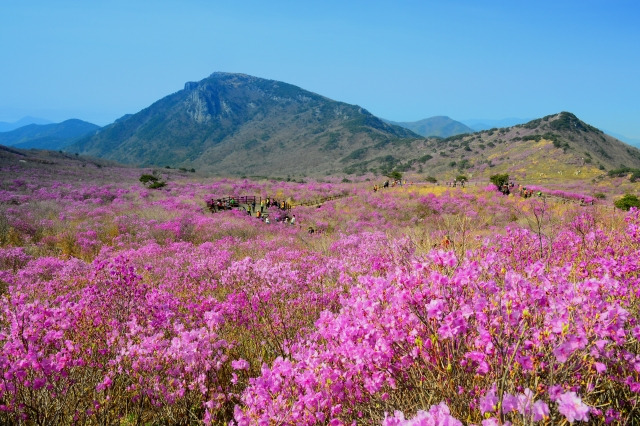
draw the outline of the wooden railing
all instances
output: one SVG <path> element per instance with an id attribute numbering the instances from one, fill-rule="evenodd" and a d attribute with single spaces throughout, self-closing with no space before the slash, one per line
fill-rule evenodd
<path id="1" fill-rule="evenodd" d="M 259 196 L 230 196 L 216 199 L 210 198 L 206 203 L 209 210 L 213 212 L 238 208 L 243 208 L 251 213 L 255 213 L 256 209 L 265 210 L 271 206 L 266 203 L 268 199 L 271 203 L 273 200 L 269 198 L 265 199 Z M 284 210 L 289 210 L 295 207 L 320 205 L 326 202 L 350 196 L 348 193 L 342 193 L 305 201 L 294 202 L 280 201 L 272 205 Z"/>
<path id="2" fill-rule="evenodd" d="M 353 194 L 343 193 L 341 193 L 343 194 L 338 194 L 324 197 L 316 199 L 292 203 L 292 207 L 307 206 L 312 206 L 324 204 L 326 202 L 347 197 Z"/>

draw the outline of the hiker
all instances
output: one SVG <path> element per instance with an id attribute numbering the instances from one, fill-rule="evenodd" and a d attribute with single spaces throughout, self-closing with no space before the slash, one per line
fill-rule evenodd
<path id="1" fill-rule="evenodd" d="M 314 228 L 311 226 L 309 226 L 308 229 L 308 233 L 310 234 L 314 234 L 315 232 Z"/>
<path id="2" fill-rule="evenodd" d="M 295 225 L 296 218 L 295 215 L 293 215 L 290 221 L 291 226 L 292 225 Z"/>
<path id="3" fill-rule="evenodd" d="M 445 249 L 449 247 L 450 243 L 450 240 L 448 235 L 445 235 L 442 240 L 441 245 Z"/>
<path id="4" fill-rule="evenodd" d="M 270 224 L 270 222 L 269 217 L 265 217 L 265 221 L 264 219 L 265 224 Z"/>

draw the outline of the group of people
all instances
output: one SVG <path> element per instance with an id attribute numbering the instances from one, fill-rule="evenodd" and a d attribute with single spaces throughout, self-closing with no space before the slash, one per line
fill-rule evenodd
<path id="1" fill-rule="evenodd" d="M 287 225 L 295 225 L 296 223 L 296 216 L 294 215 L 290 216 L 288 215 L 284 215 L 286 216 L 278 217 L 275 222 L 281 222 Z M 258 210 L 255 215 L 255 216 L 266 224 L 270 224 L 271 222 L 269 216 L 270 215 L 262 214 L 260 210 Z"/>
<path id="2" fill-rule="evenodd" d="M 459 180 L 455 179 L 451 182 L 447 182 L 447 186 L 455 187 L 459 185 L 460 187 L 464 188 L 465 184 L 465 180 Z"/>
<path id="3" fill-rule="evenodd" d="M 533 190 L 527 188 L 522 186 L 523 185 L 518 185 L 518 193 L 521 197 L 525 198 L 529 198 L 533 196 Z M 537 191 L 536 195 L 540 197 L 542 196 L 542 192 L 541 191 Z"/>
<path id="4" fill-rule="evenodd" d="M 225 198 L 218 199 L 210 200 L 207 204 L 211 212 L 215 212 L 223 210 L 229 210 L 238 206 L 237 200 L 232 197 Z"/>
<path id="5" fill-rule="evenodd" d="M 407 185 L 407 181 L 405 180 L 398 179 L 391 181 L 387 180 L 382 184 L 382 188 L 387 188 L 391 187 Z M 380 185 L 377 184 L 373 186 L 373 191 L 376 192 L 380 190 Z"/>
<path id="6" fill-rule="evenodd" d="M 516 191 L 515 186 L 516 186 L 514 182 L 509 182 L 503 184 L 499 189 L 500 192 L 507 196 Z M 519 184 L 517 187 L 517 194 L 524 198 L 528 198 L 533 196 L 534 192 L 526 187 Z M 538 191 L 536 194 L 538 197 L 542 196 L 542 192 Z"/>
<path id="7" fill-rule="evenodd" d="M 270 199 L 272 198 L 268 197 L 260 201 L 260 206 L 263 207 L 269 208 L 270 207 L 277 207 L 281 209 L 282 210 L 286 210 L 291 208 L 291 205 L 285 201 L 279 201 L 275 199 Z M 254 203 L 254 207 L 255 209 L 255 205 Z"/>
<path id="8" fill-rule="evenodd" d="M 251 210 L 247 210 L 249 214 L 255 214 L 255 216 L 266 224 L 270 224 L 271 222 L 268 214 L 264 213 L 267 208 L 274 207 L 284 211 L 291 210 L 291 205 L 285 201 L 281 201 L 268 197 L 261 200 L 259 206 L 254 202 L 251 206 Z M 277 218 L 275 222 L 282 222 L 286 224 L 295 225 L 295 215 L 290 216 L 286 214 Z"/>

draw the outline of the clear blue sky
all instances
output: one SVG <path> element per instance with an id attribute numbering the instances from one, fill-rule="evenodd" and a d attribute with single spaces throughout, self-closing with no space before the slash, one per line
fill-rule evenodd
<path id="1" fill-rule="evenodd" d="M 0 121 L 14 121 L 28 114 L 58 122 L 73 117 L 104 125 L 125 114 L 134 113 L 169 94 L 182 89 L 185 82 L 201 80 L 215 71 L 238 72 L 287 82 L 333 99 L 360 105 L 379 117 L 400 121 L 413 121 L 437 115 L 447 115 L 455 119 L 523 117 L 533 118 L 568 110 L 591 125 L 640 140 L 640 4 L 637 0 L 519 1 L 454 0 L 450 1 L 303 0 L 219 1 L 212 0 L 150 1 L 128 0 L 91 1 L 67 0 L 2 0 L 0 7 Z"/>

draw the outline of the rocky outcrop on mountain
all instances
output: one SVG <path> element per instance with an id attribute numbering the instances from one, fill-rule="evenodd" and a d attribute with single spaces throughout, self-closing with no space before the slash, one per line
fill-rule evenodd
<path id="1" fill-rule="evenodd" d="M 217 174 L 232 175 L 267 175 L 280 174 L 315 175 L 341 172 L 345 166 L 344 158 L 355 149 L 368 149 L 380 144 L 394 143 L 404 139 L 417 139 L 417 135 L 406 129 L 385 123 L 361 107 L 335 101 L 286 83 L 241 74 L 215 73 L 202 81 L 185 83 L 184 89 L 160 100 L 136 114 L 125 117 L 69 148 L 73 151 L 131 164 L 195 168 Z"/>

